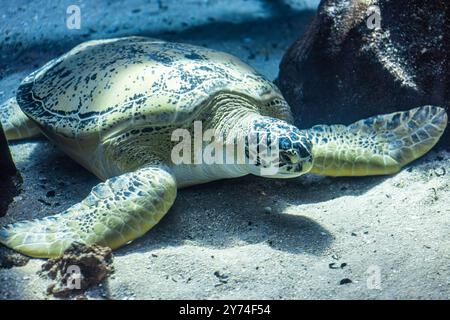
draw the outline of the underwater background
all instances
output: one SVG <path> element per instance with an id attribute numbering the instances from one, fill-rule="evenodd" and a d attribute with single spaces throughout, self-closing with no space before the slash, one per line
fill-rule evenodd
<path id="1" fill-rule="evenodd" d="M 358 299 L 450 298 L 450 242 L 449 237 L 450 153 L 443 148 L 431 152 L 393 177 L 333 178 L 309 176 L 287 181 L 276 181 L 253 177 L 217 182 L 181 190 L 172 211 L 147 235 L 114 253 L 114 273 L 101 285 L 86 291 L 87 298 L 140 299 Z M 0 104 L 12 97 L 23 78 L 37 68 L 83 41 L 131 35 L 139 35 L 204 46 L 234 54 L 271 80 L 277 80 L 282 59 L 289 47 L 308 29 L 316 14 L 319 0 L 253 0 L 65 1 L 0 1 Z M 40 139 L 10 143 L 12 156 L 23 178 L 22 192 L 12 199 L 6 215 L 0 219 L 0 225 L 23 219 L 40 218 L 67 208 L 85 197 L 98 180 L 65 155 L 48 141 Z M 22 266 L 0 268 L 0 299 L 48 299 L 46 292 L 50 280 L 37 276 L 43 260 L 31 260 Z M 68 8 L 74 5 L 80 10 L 80 25 L 74 27 L 68 20 L 74 12 Z"/>

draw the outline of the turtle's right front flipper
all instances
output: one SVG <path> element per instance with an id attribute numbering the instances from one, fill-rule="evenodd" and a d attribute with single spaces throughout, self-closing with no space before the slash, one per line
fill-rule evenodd
<path id="1" fill-rule="evenodd" d="M 339 125 L 318 125 L 306 131 L 313 144 L 312 150 L 314 163 L 312 173 L 334 176 L 358 176 L 391 174 L 399 171 L 402 167 L 427 153 L 439 140 L 447 125 L 447 114 L 443 108 L 431 106 L 425 106 L 406 111 L 372 117 L 355 123 L 349 126 Z"/>
<path id="2" fill-rule="evenodd" d="M 7 140 L 15 140 L 31 138 L 39 136 L 41 133 L 37 125 L 29 118 L 23 113 L 18 104 L 15 98 L 11 98 L 4 103 L 0 105 L 0 121 L 2 124 Z"/>
<path id="3" fill-rule="evenodd" d="M 175 179 L 164 167 L 146 167 L 139 170 L 109 179 L 93 188 L 89 196 L 82 201 L 60 214 L 42 219 L 15 223 L 0 229 L 0 243 L 29 256 L 43 258 L 49 258 L 58 256 L 74 242 L 80 242 L 88 245 L 97 244 L 110 247 L 115 249 L 141 236 L 158 223 L 172 205 L 175 199 L 177 190 Z"/>

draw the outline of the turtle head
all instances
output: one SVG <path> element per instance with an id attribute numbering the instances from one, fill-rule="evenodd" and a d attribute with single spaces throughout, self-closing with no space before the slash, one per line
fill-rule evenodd
<path id="1" fill-rule="evenodd" d="M 296 177 L 309 172 L 313 166 L 312 151 L 312 144 L 305 132 L 301 131 L 296 127 L 278 119 L 267 117 L 259 117 L 252 122 L 249 134 L 246 138 L 245 152 L 251 167 L 250 169 L 251 173 L 258 175 L 276 178 L 287 178 Z"/>

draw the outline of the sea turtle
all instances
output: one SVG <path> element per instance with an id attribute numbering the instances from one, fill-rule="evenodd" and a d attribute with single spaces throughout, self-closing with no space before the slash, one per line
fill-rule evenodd
<path id="1" fill-rule="evenodd" d="M 238 177 L 248 174 L 261 174 L 263 168 L 274 166 L 278 169 L 272 176 L 278 178 L 296 177 L 309 172 L 333 176 L 356 176 L 389 174 L 397 172 L 405 165 L 429 151 L 439 139 L 448 123 L 445 109 L 433 106 L 424 106 L 408 111 L 376 116 L 349 125 L 319 125 L 302 131 L 290 124 L 292 120 L 290 109 L 276 86 L 238 59 L 226 53 L 186 44 L 173 43 L 142 37 L 126 37 L 113 39 L 89 41 L 77 46 L 67 53 L 49 62 L 23 80 L 15 98 L 3 105 L 1 119 L 8 139 L 22 139 L 42 133 L 70 156 L 102 180 L 85 199 L 59 214 L 37 220 L 14 223 L 0 229 L 0 243 L 32 257 L 54 257 L 60 255 L 73 242 L 102 245 L 117 248 L 143 235 L 165 215 L 175 200 L 178 188 L 219 179 Z M 201 122 L 203 130 L 211 129 L 216 142 L 232 150 L 242 142 L 244 163 L 198 163 L 192 155 L 187 155 L 194 163 L 173 161 L 173 150 L 180 142 L 173 139 L 174 130 L 179 129 L 194 135 L 196 121 Z M 248 161 L 255 157 L 251 143 L 256 143 L 256 150 L 277 146 L 278 157 L 271 163 L 256 154 L 256 161 Z M 203 141 L 192 153 L 203 150 L 210 145 Z"/>

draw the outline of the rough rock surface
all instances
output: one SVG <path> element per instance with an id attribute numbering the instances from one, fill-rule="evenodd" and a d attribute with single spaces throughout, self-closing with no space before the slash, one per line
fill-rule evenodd
<path id="1" fill-rule="evenodd" d="M 99 284 L 105 279 L 107 275 L 113 271 L 112 262 L 112 249 L 95 245 L 91 246 L 87 246 L 77 243 L 73 243 L 64 253 L 61 257 L 49 260 L 43 264 L 40 274 L 46 276 L 56 281 L 48 285 L 47 292 L 57 297 L 65 297 L 77 295 L 81 296 L 86 289 Z"/>
<path id="2" fill-rule="evenodd" d="M 12 158 L 1 124 L 0 125 L 0 217 L 5 215 L 9 205 L 13 200 L 14 196 L 16 196 L 19 192 L 21 182 L 21 178 L 19 173 L 18 173 Z"/>
<path id="3" fill-rule="evenodd" d="M 281 63 L 278 84 L 296 114 L 297 125 L 303 127 L 313 125 L 319 122 L 332 123 L 340 122 L 347 124 L 362 118 L 377 114 L 412 108 L 420 105 L 431 104 L 449 107 L 450 101 L 450 1 L 418 0 L 322 0 L 315 18 L 309 28 L 291 47 L 285 55 Z M 442 145 L 450 148 L 450 130 L 446 131 Z"/>

